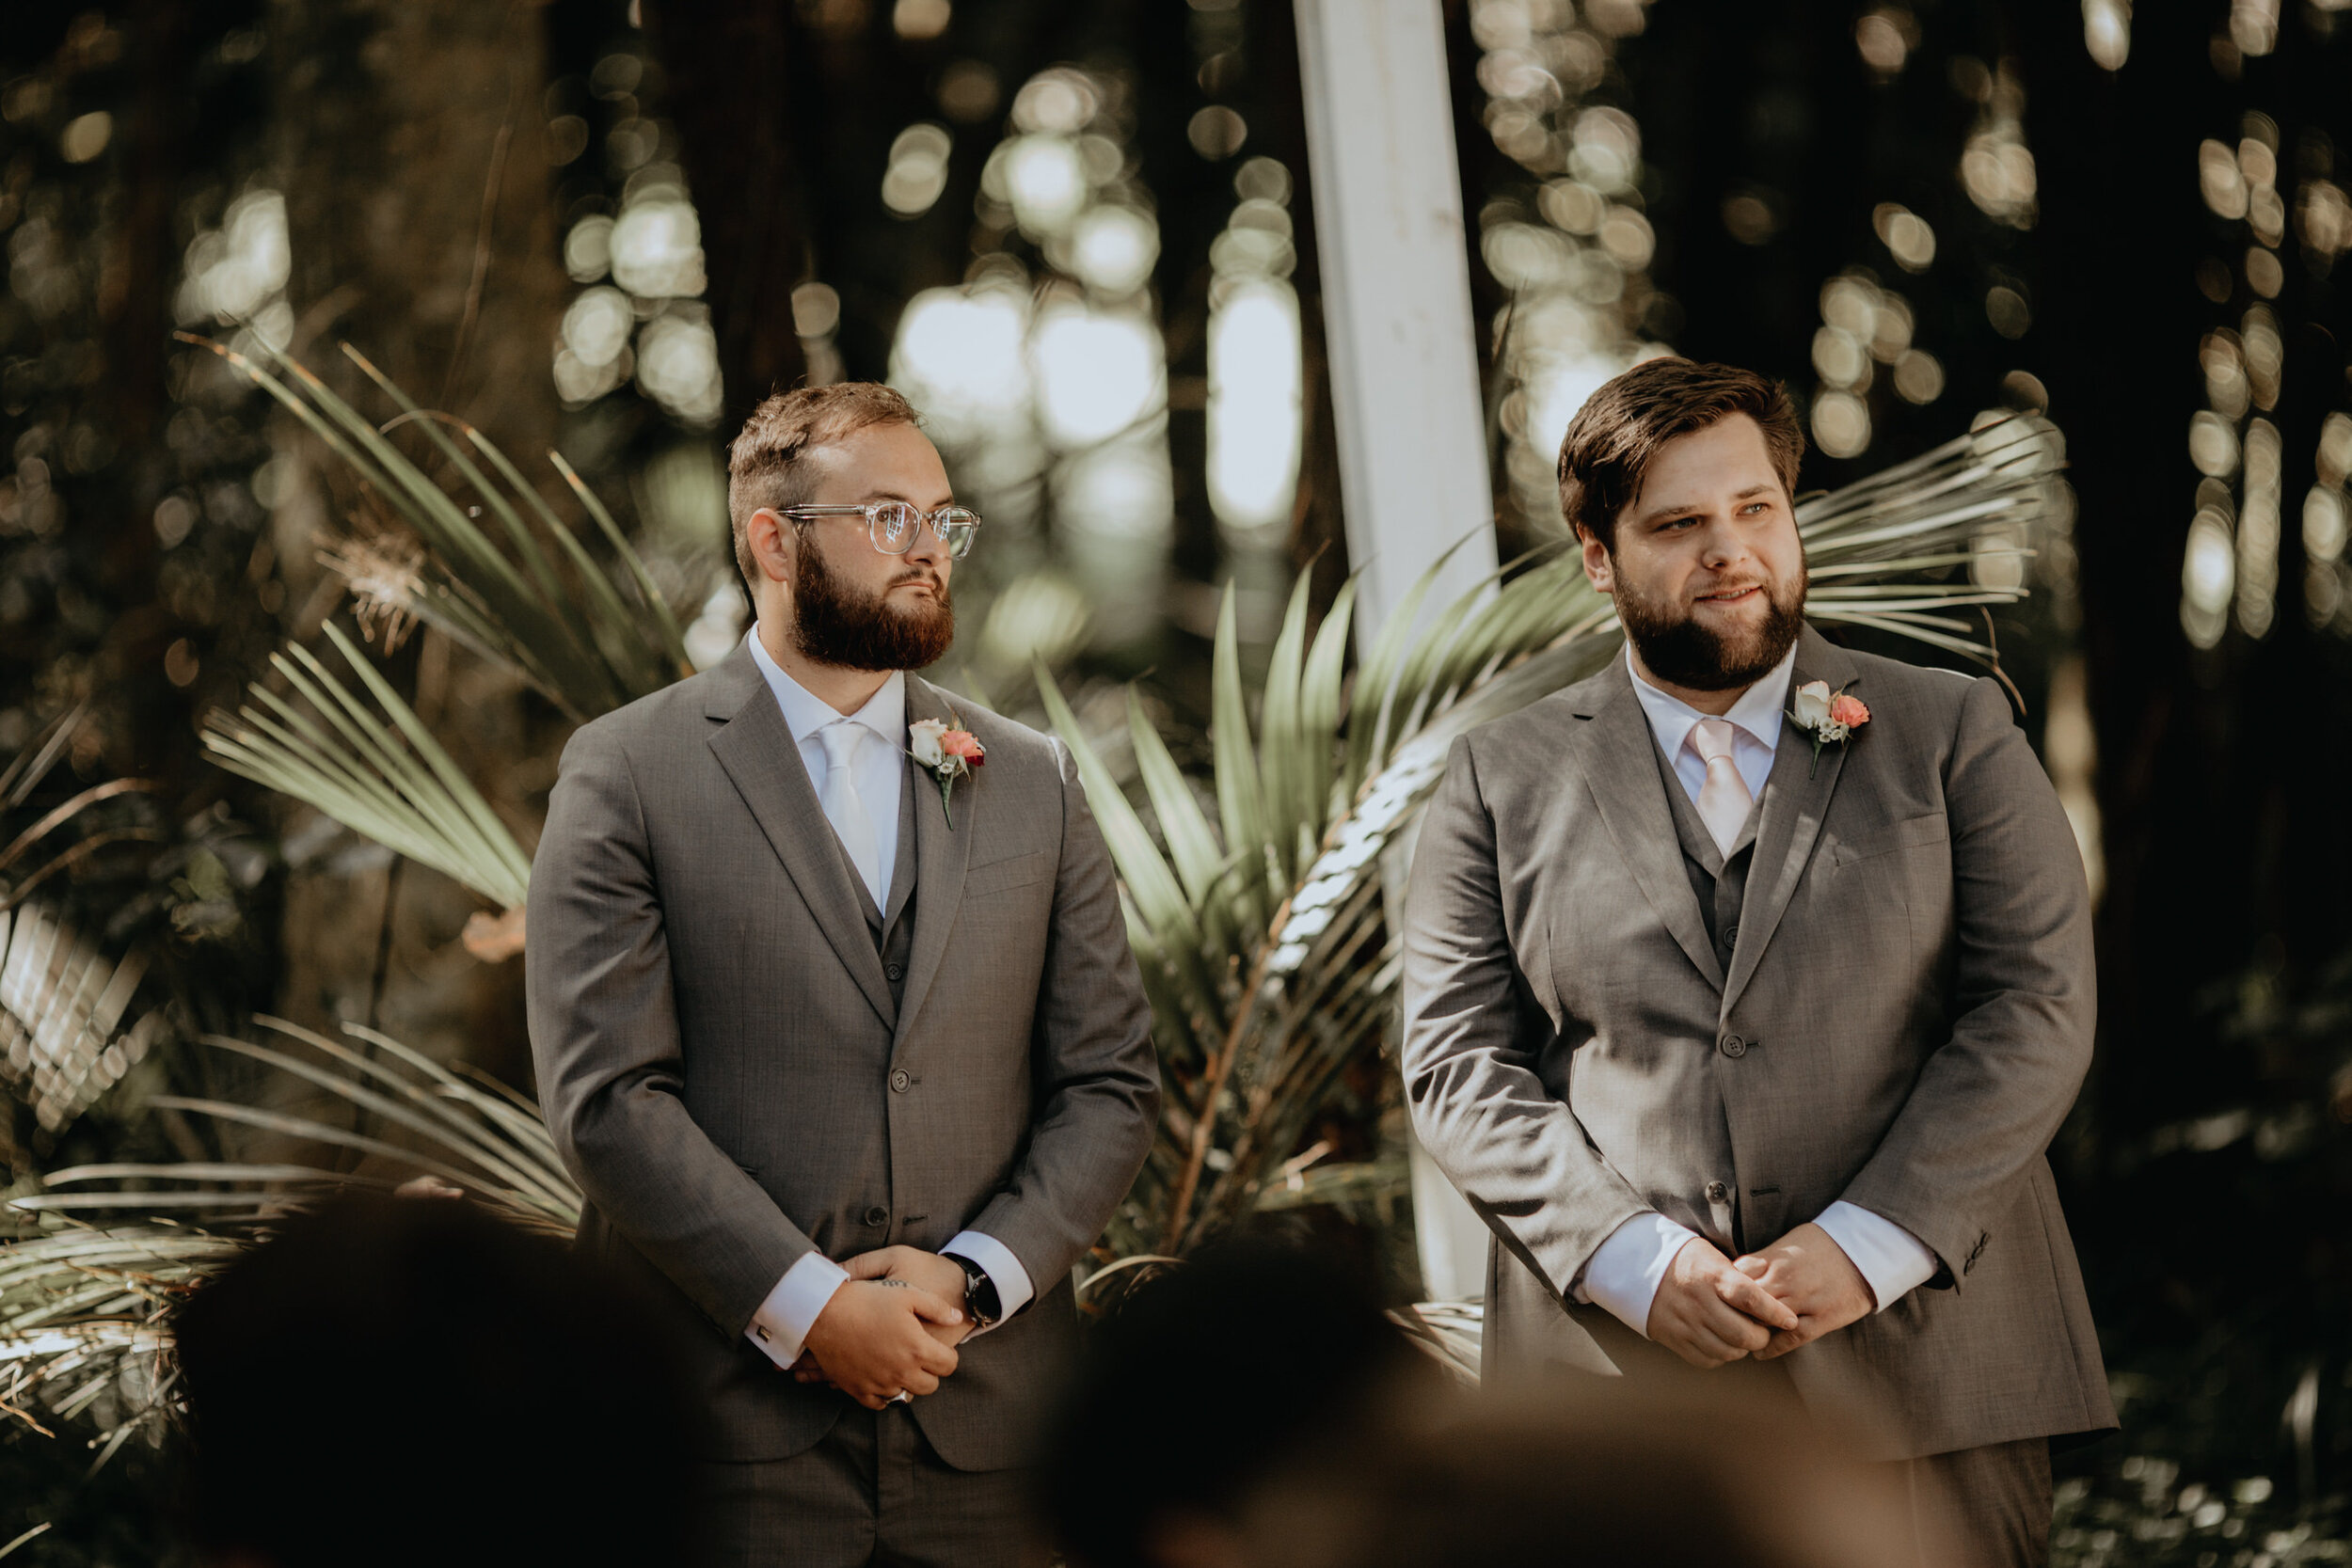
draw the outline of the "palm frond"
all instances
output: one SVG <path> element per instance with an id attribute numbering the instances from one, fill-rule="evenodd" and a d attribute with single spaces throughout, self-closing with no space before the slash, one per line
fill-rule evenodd
<path id="1" fill-rule="evenodd" d="M 514 835 L 407 705 L 346 635 L 330 624 L 321 628 L 373 701 L 365 701 L 337 678 L 316 656 L 297 644 L 272 657 L 275 668 L 310 711 L 258 682 L 247 689 L 255 702 L 232 716 L 215 712 L 206 721 L 203 742 L 223 768 L 301 800 L 380 845 L 443 873 L 503 909 L 520 905 L 526 896 L 531 862 Z"/>
<path id="2" fill-rule="evenodd" d="M 1598 670 L 1623 644 L 1609 601 L 1590 587 L 1576 553 L 1561 549 L 1511 566 L 1413 631 L 1438 567 L 1413 586 L 1342 693 L 1352 591 L 1310 640 L 1304 585 L 1294 593 L 1272 652 L 1255 735 L 1250 730 L 1231 590 L 1220 609 L 1213 657 L 1211 743 L 1216 824 L 1132 698 L 1128 722 L 1157 839 L 1098 757 L 1048 676 L 1038 676 L 1050 720 L 1073 751 L 1120 875 L 1131 939 L 1152 1003 L 1165 1086 L 1163 1121 L 1143 1172 L 1105 1239 L 1113 1254 L 1184 1254 L 1224 1230 L 1257 1204 L 1297 1200 L 1282 1168 L 1347 1068 L 1379 1049 L 1391 1015 L 1400 963 L 1383 896 L 1382 866 L 1438 782 L 1454 737 Z M 1800 502 L 1795 516 L 1818 583 L 1806 601 L 1809 617 L 1883 629 L 1993 665 L 1994 652 L 1964 610 L 2017 601 L 2024 592 L 1966 575 L 1990 557 L 2027 553 L 2064 452 L 2057 429 L 2037 416 L 2009 416 L 1851 486 Z"/>
<path id="3" fill-rule="evenodd" d="M 42 1418 L 94 1418 L 107 1454 L 139 1426 L 171 1418 L 170 1384 L 161 1366 L 173 1303 L 244 1252 L 286 1213 L 345 1188 L 384 1188 L 420 1173 L 450 1181 L 513 1222 L 563 1238 L 576 1230 L 582 1202 L 528 1099 L 496 1081 L 441 1065 L 374 1030 L 344 1026 L 366 1052 L 277 1019 L 256 1019 L 281 1045 L 206 1036 L 207 1046 L 261 1062 L 288 1088 L 307 1086 L 408 1141 L 396 1142 L 294 1110 L 158 1095 L 151 1103 L 316 1148 L 317 1157 L 92 1164 L 51 1172 L 40 1193 L 11 1198 L 5 1206 L 34 1229 L 0 1247 L 0 1412 L 45 1430 Z M 354 1171 L 338 1163 L 355 1155 L 368 1163 Z"/>
<path id="4" fill-rule="evenodd" d="M 0 911 L 0 1075 L 33 1107 L 39 1125 L 52 1132 L 67 1126 L 146 1055 L 168 1026 L 163 1014 L 151 1012 L 125 1029 L 122 1022 L 146 972 L 146 959 L 139 952 L 112 958 L 94 941 L 36 901 Z"/>
<path id="5" fill-rule="evenodd" d="M 548 456 L 611 545 L 622 567 L 618 575 L 599 562 L 512 463 L 481 431 L 448 415 L 421 408 L 362 355 L 346 344 L 345 355 L 401 412 L 382 428 L 368 420 L 303 364 L 264 345 L 268 366 L 208 340 L 183 334 L 184 340 L 212 350 L 308 428 L 421 544 L 425 555 L 411 570 L 376 576 L 354 574 L 352 553 L 331 550 L 326 557 L 378 611 L 415 617 L 516 673 L 581 723 L 691 673 L 676 617 L 609 514 L 558 455 Z M 478 503 L 467 505 L 398 448 L 387 434 L 399 425 L 413 425 Z M 485 509 L 497 526 L 495 533 L 479 517 Z"/>

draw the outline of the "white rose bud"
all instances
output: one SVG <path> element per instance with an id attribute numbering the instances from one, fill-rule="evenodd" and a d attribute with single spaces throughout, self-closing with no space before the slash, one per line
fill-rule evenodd
<path id="1" fill-rule="evenodd" d="M 1823 735 L 1827 739 L 1826 727 L 1830 721 L 1832 693 L 1826 682 L 1818 680 L 1799 687 L 1793 695 L 1792 710 L 1797 722 L 1803 727 Z"/>
<path id="2" fill-rule="evenodd" d="M 918 762 L 928 768 L 937 768 L 948 759 L 941 741 L 948 726 L 939 720 L 924 720 L 913 722 L 910 727 L 910 751 Z"/>

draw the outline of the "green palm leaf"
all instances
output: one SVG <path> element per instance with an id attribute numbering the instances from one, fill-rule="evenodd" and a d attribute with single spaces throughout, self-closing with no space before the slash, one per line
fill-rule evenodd
<path id="1" fill-rule="evenodd" d="M 256 682 L 248 690 L 260 705 L 208 717 L 203 740 L 222 767 L 311 805 L 355 832 L 450 877 L 503 909 L 520 905 L 526 897 L 531 861 L 510 831 L 410 709 L 344 633 L 330 624 L 321 629 L 363 686 L 373 705 L 355 693 L 307 650 L 295 644 L 271 662 L 310 711 Z"/>

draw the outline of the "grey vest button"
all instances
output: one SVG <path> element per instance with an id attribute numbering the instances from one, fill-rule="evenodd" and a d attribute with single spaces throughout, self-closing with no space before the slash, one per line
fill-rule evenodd
<path id="1" fill-rule="evenodd" d="M 912 1078 L 909 1072 L 903 1069 L 892 1070 L 889 1079 L 889 1085 L 894 1092 L 905 1092 L 911 1085 Z"/>
<path id="2" fill-rule="evenodd" d="M 1743 1055 L 1748 1048 L 1748 1042 L 1740 1036 L 1735 1034 L 1725 1036 L 1719 1046 L 1723 1053 L 1727 1057 L 1736 1059 Z"/>
<path id="3" fill-rule="evenodd" d="M 904 976 L 904 970 L 902 966 L 894 962 L 885 966 L 886 978 L 893 983 L 900 982 Z"/>
<path id="4" fill-rule="evenodd" d="M 1724 933 L 1724 944 L 1727 947 L 1736 946 L 1739 931 L 1738 924 L 1734 923 L 1725 927 Z"/>
<path id="5" fill-rule="evenodd" d="M 874 1205 L 866 1210 L 863 1218 L 866 1226 L 879 1227 L 884 1226 L 889 1218 L 887 1208 L 880 1205 Z"/>

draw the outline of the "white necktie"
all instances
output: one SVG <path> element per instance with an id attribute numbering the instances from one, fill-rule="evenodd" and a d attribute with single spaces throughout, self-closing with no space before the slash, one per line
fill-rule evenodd
<path id="1" fill-rule="evenodd" d="M 819 804 L 879 909 L 886 896 L 880 876 L 880 853 L 876 831 L 854 782 L 853 763 L 868 733 L 865 725 L 846 719 L 828 723 L 817 732 L 826 750 L 828 768 Z"/>
<path id="2" fill-rule="evenodd" d="M 1691 733 L 1691 745 L 1706 765 L 1705 780 L 1696 800 L 1697 813 L 1723 854 L 1728 855 L 1748 817 L 1754 802 L 1753 795 L 1733 759 L 1735 728 L 1728 721 L 1708 718 L 1696 722 Z"/>

